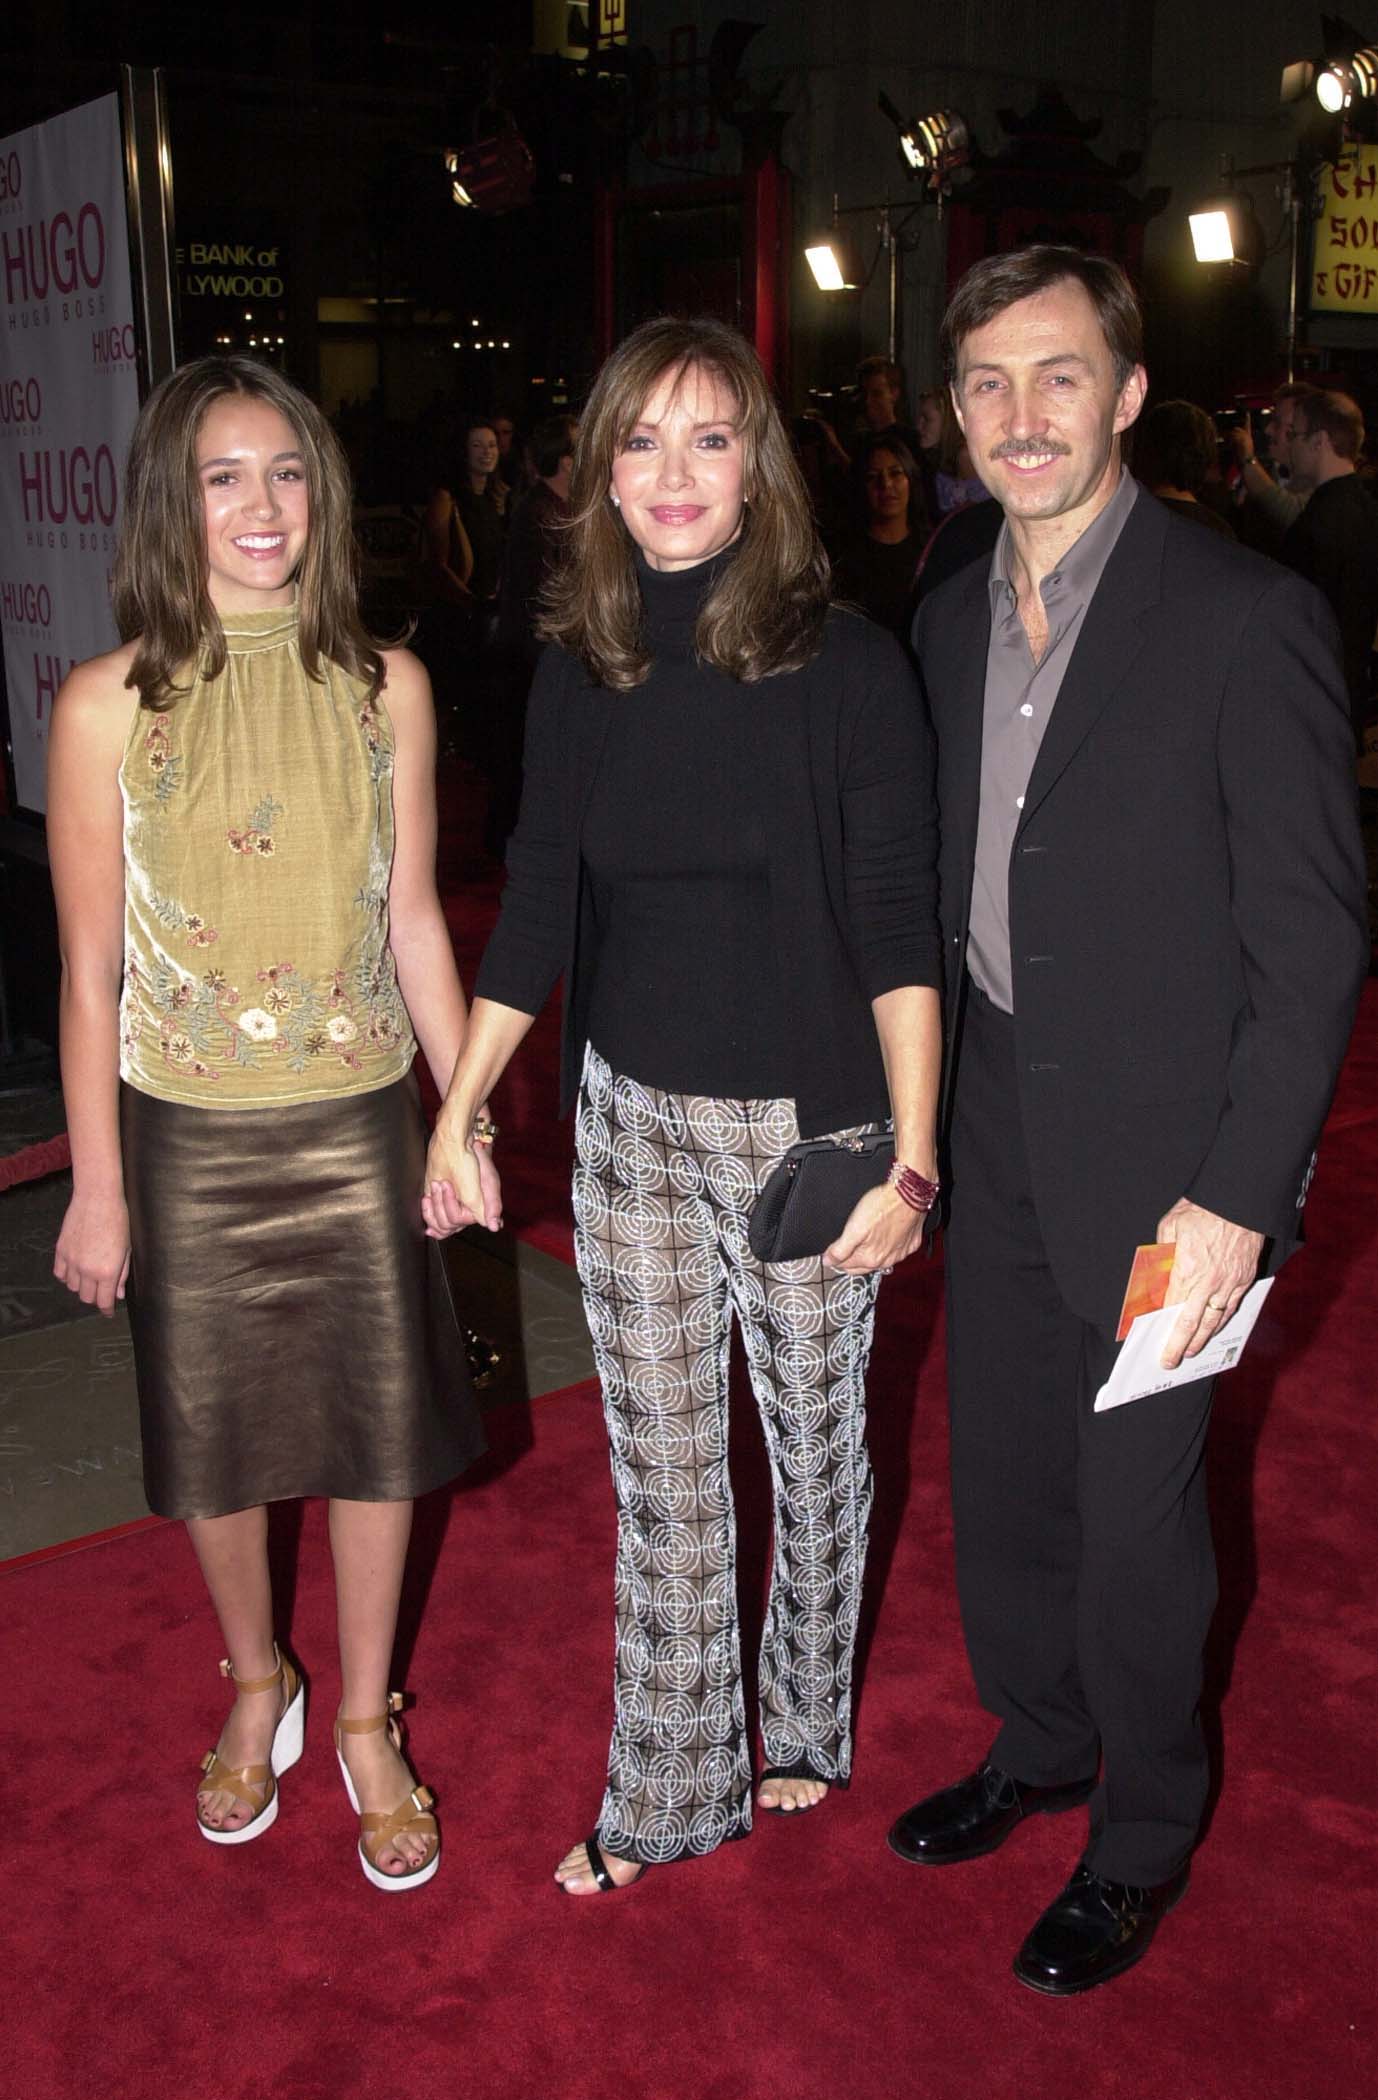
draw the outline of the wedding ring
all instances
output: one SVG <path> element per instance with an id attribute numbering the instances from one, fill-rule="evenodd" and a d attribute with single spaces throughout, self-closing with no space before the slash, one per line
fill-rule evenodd
<path id="1" fill-rule="evenodd" d="M 1207 1308 L 1219 1311 L 1227 1309 L 1228 1300 L 1219 1302 L 1207 1299 Z"/>

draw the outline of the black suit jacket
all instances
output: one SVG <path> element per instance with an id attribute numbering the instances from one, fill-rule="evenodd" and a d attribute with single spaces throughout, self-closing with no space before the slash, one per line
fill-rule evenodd
<path id="1" fill-rule="evenodd" d="M 1378 504 L 1358 475 L 1341 475 L 1315 489 L 1302 512 L 1284 535 L 1277 559 L 1322 590 L 1339 624 L 1353 728 L 1360 745 L 1369 709 L 1369 666 L 1378 620 Z"/>
<path id="2" fill-rule="evenodd" d="M 1141 493 L 1121 532 L 1084 621 L 1032 774 L 1011 855 L 1009 893 L 1019 1097 L 1041 1230 L 1061 1293 L 1083 1319 L 1114 1324 L 1135 1245 L 1153 1239 L 1159 1217 L 1181 1195 L 1270 1238 L 1273 1267 L 1295 1246 L 1316 1143 L 1342 1059 L 1368 958 L 1364 870 L 1356 816 L 1352 745 L 1334 622 L 1318 592 L 1275 564 L 1192 527 Z M 941 903 L 948 995 L 947 1115 L 960 1054 L 967 932 L 975 853 L 989 616 L 988 564 L 979 563 L 943 587 L 920 608 L 914 641 L 938 739 Z"/>

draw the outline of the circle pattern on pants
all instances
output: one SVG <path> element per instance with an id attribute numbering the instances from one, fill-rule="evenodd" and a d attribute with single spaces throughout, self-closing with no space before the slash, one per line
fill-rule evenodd
<path id="1" fill-rule="evenodd" d="M 829 1782 L 850 1776 L 852 1667 L 872 1488 L 864 1437 L 864 1387 L 879 1279 L 830 1273 L 819 1259 L 764 1267 L 748 1252 L 747 1219 L 760 1186 L 798 1135 L 793 1103 L 669 1095 L 614 1072 L 589 1048 L 576 1120 L 575 1251 L 604 1397 L 618 1515 L 614 1727 L 597 1840 L 619 1857 L 653 1864 L 707 1851 L 751 1828 L 750 1762 L 740 1664 L 734 1519 L 727 1465 L 728 1350 L 732 1315 L 737 1314 L 767 1447 L 774 1493 L 774 1558 L 759 1670 L 762 1739 L 768 1764 L 800 1767 Z"/>

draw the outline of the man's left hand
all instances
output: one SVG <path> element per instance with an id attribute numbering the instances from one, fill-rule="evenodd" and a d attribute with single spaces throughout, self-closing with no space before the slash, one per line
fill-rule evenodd
<path id="1" fill-rule="evenodd" d="M 1156 1242 L 1175 1244 L 1176 1251 L 1166 1305 L 1182 1304 L 1182 1311 L 1161 1360 L 1164 1368 L 1174 1369 L 1186 1358 L 1194 1357 L 1235 1312 L 1255 1278 L 1264 1235 L 1232 1223 L 1182 1197 L 1158 1222 Z"/>

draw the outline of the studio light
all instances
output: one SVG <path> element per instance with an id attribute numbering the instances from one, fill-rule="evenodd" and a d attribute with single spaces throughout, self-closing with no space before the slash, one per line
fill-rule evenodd
<path id="1" fill-rule="evenodd" d="M 445 167 L 451 178 L 451 197 L 457 205 L 494 215 L 525 206 L 530 200 L 535 174 L 534 160 L 528 147 L 510 120 L 502 129 L 470 146 L 445 152 Z"/>
<path id="2" fill-rule="evenodd" d="M 1237 193 L 1207 202 L 1188 215 L 1196 262 L 1203 264 L 1225 264 L 1252 271 L 1261 264 L 1266 247 L 1265 235 L 1247 193 Z"/>
<path id="3" fill-rule="evenodd" d="M 915 121 L 900 133 L 900 147 L 906 163 L 917 174 L 945 165 L 953 165 L 959 157 L 964 157 L 969 147 L 969 135 L 964 120 L 953 111 L 940 111 Z"/>
<path id="4" fill-rule="evenodd" d="M 1335 57 L 1318 76 L 1315 85 L 1317 98 L 1326 113 L 1337 114 L 1348 108 L 1355 99 L 1371 99 L 1378 90 L 1378 47 L 1369 45 L 1356 48 L 1350 58 Z"/>
<path id="5" fill-rule="evenodd" d="M 856 289 L 862 281 L 849 244 L 835 228 L 811 241 L 805 247 L 805 257 L 817 286 L 821 291 L 838 291 Z"/>
<path id="6" fill-rule="evenodd" d="M 932 183 L 941 183 L 946 174 L 965 163 L 970 156 L 971 142 L 968 126 L 960 114 L 951 110 L 939 110 L 918 118 L 906 119 L 883 91 L 878 97 L 878 106 L 896 128 L 902 160 L 910 177 L 925 177 Z"/>
<path id="7" fill-rule="evenodd" d="M 1233 239 L 1228 212 L 1222 208 L 1210 208 L 1188 216 L 1196 261 L 1204 263 L 1228 262 L 1234 259 Z"/>

